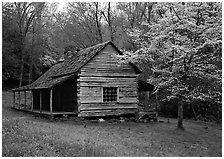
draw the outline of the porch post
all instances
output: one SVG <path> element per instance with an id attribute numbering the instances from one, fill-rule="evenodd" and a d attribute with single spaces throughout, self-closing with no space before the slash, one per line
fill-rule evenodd
<path id="1" fill-rule="evenodd" d="M 52 102 L 53 98 L 52 100 L 53 94 L 53 89 L 54 88 L 50 89 L 50 113 L 51 117 L 49 118 L 53 119 L 53 115 L 52 110 L 53 112 L 52 106 L 53 100 Z"/>
<path id="2" fill-rule="evenodd" d="M 13 91 L 13 108 L 15 108 L 15 91 Z"/>
<path id="3" fill-rule="evenodd" d="M 42 113 L 42 91 L 40 89 L 40 113 Z"/>
<path id="4" fill-rule="evenodd" d="M 33 111 L 33 105 L 34 101 L 33 96 L 33 91 L 31 89 L 31 111 Z"/>
<path id="5" fill-rule="evenodd" d="M 25 101 L 25 106 L 24 107 L 26 111 L 26 91 L 24 91 Z"/>

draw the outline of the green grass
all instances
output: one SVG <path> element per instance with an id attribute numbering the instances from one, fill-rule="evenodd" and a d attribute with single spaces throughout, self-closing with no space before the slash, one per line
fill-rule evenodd
<path id="1" fill-rule="evenodd" d="M 15 157 L 22 156 L 49 156 L 53 157 L 58 156 L 83 156 L 81 157 L 99 156 L 166 156 L 221 156 L 222 148 L 222 131 L 221 126 L 214 123 L 188 120 L 184 121 L 185 130 L 183 131 L 176 129 L 176 119 L 171 119 L 169 125 L 164 118 L 159 118 L 159 120 L 163 120 L 166 122 L 160 123 L 161 122 L 139 123 L 132 122 L 116 123 L 111 123 L 107 122 L 101 123 L 93 123 L 86 121 L 85 126 L 80 120 L 61 120 L 51 121 L 47 119 L 35 117 L 33 115 L 9 109 L 12 104 L 12 95 L 8 92 L 3 92 L 3 99 L 2 144 L 2 152 L 3 156 L 11 156 Z"/>

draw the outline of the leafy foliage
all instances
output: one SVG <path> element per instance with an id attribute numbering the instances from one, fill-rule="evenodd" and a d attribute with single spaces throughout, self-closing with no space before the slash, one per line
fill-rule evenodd
<path id="1" fill-rule="evenodd" d="M 28 77 L 28 72 L 34 69 L 37 74 L 41 70 L 38 59 L 43 53 L 44 48 L 45 50 L 44 43 L 44 38 L 40 35 L 42 35 L 42 30 L 40 20 L 41 15 L 41 11 L 45 8 L 44 3 L 38 3 L 16 2 L 14 3 L 3 3 L 3 17 L 2 15 L 3 28 L 3 82 L 9 80 L 16 80 L 16 81 L 21 79 L 21 77 L 25 76 L 23 81 L 27 81 Z M 35 66 L 29 70 L 33 64 Z"/>
<path id="2" fill-rule="evenodd" d="M 161 92 L 162 98 L 171 99 L 172 97 L 176 97 L 186 102 L 190 102 L 195 100 L 210 101 L 221 106 L 221 52 L 222 48 L 221 25 L 221 3 L 194 3 L 191 2 L 187 3 L 158 3 L 154 9 L 155 13 L 162 9 L 164 14 L 153 23 L 144 23 L 145 29 L 138 29 L 138 28 L 131 30 L 129 35 L 134 39 L 134 43 L 139 48 L 130 55 L 132 61 L 140 63 L 144 61 L 150 65 L 154 71 L 154 76 L 158 82 L 156 91 Z"/>

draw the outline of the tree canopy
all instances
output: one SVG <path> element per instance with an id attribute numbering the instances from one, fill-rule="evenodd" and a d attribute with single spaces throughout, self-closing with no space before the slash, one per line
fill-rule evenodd
<path id="1" fill-rule="evenodd" d="M 160 93 L 165 96 L 163 97 L 168 99 L 176 97 L 181 101 L 190 102 L 194 100 L 199 99 L 204 101 L 208 100 L 219 105 L 219 111 L 221 111 L 221 107 L 222 65 L 222 35 L 221 27 L 222 29 L 221 4 L 219 3 L 190 3 L 163 3 L 157 4 L 154 11 L 158 12 L 162 9 L 162 15 L 153 22 L 150 23 L 144 22 L 143 29 L 137 28 L 130 30 L 129 34 L 133 41 L 136 45 L 137 49 L 127 54 L 132 61 L 140 63 L 143 62 L 147 63 L 152 68 L 154 77 L 150 80 L 153 82 L 153 78 L 157 86 L 156 92 Z"/>

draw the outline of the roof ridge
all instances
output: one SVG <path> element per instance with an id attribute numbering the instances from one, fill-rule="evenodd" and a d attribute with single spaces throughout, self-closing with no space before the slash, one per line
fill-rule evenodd
<path id="1" fill-rule="evenodd" d="M 76 53 L 78 53 L 82 51 L 87 50 L 93 48 L 98 47 L 102 45 L 105 45 L 113 42 L 110 41 L 106 41 L 106 42 L 101 43 L 91 46 L 88 47 L 80 50 Z"/>

